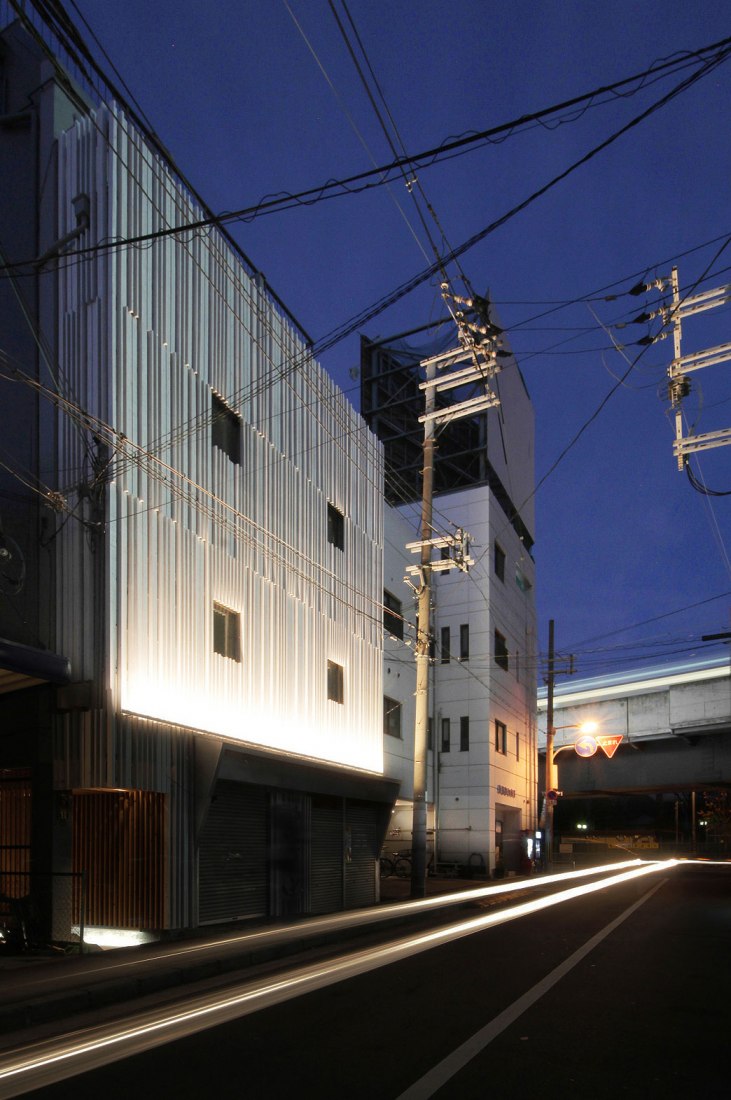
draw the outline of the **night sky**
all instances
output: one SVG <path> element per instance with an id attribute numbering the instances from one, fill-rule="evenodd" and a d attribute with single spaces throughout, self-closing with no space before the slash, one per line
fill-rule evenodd
<path id="1" fill-rule="evenodd" d="M 730 58 L 643 120 L 470 249 L 460 259 L 460 269 L 479 293 L 489 287 L 534 401 L 538 482 L 535 556 L 541 649 L 547 648 L 547 619 L 555 618 L 557 649 L 575 654 L 579 675 L 723 651 L 701 644 L 700 635 L 729 630 L 731 497 L 702 495 L 676 467 L 665 371 L 674 351 L 671 337 L 645 348 L 634 343 L 660 324 L 618 325 L 661 304 L 659 294 L 627 295 L 638 282 L 667 276 L 677 263 L 682 293 L 696 293 L 731 282 Z M 393 156 L 334 18 L 334 7 L 357 49 L 351 18 L 365 51 L 359 62 L 379 88 L 409 154 L 541 111 L 731 36 L 731 9 L 725 0 L 612 0 L 460 0 L 304 0 L 154 0 L 80 0 L 67 6 L 81 28 L 83 15 L 178 166 L 217 213 L 252 206 L 265 196 L 309 188 L 391 162 Z M 428 267 L 434 258 L 403 181 L 234 224 L 230 230 L 315 342 Z M 429 230 L 454 248 L 492 224 L 701 70 L 697 63 L 570 109 L 419 171 L 419 181 L 440 222 Z M 731 428 L 730 365 L 724 362 L 695 373 L 684 411 L 697 433 Z M 362 327 L 368 337 L 388 337 L 445 315 L 433 278 Z M 683 353 L 731 341 L 729 305 L 684 322 Z M 358 336 L 353 334 L 322 355 L 322 363 L 357 405 Z M 731 491 L 731 448 L 721 447 L 691 460 L 695 477 L 715 492 Z"/>

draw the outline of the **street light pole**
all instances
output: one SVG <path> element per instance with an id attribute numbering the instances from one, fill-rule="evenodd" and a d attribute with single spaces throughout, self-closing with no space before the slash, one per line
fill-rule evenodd
<path id="1" fill-rule="evenodd" d="M 555 671 L 554 620 L 550 618 L 549 625 L 547 683 L 547 727 L 545 769 L 545 800 L 544 804 L 545 812 L 544 849 L 544 865 L 547 871 L 552 858 L 553 836 L 553 823 L 554 805 L 549 793 L 553 791 L 553 765 L 555 730 L 554 721 L 554 693 Z"/>

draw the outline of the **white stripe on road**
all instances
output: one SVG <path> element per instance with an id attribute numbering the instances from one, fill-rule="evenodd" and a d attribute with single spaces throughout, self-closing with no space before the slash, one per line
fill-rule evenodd
<path id="1" fill-rule="evenodd" d="M 629 917 L 669 880 L 665 879 L 653 887 L 533 987 L 418 1080 L 399 1096 L 396 1100 L 428 1100 L 445 1084 L 557 983 L 623 922 Z"/>

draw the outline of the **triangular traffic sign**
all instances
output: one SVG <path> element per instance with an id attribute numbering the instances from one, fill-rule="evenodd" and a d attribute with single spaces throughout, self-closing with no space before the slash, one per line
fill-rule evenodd
<path id="1" fill-rule="evenodd" d="M 614 735 L 599 735 L 595 738 L 599 746 L 610 759 L 613 756 L 623 739 L 623 735 L 618 734 Z"/>

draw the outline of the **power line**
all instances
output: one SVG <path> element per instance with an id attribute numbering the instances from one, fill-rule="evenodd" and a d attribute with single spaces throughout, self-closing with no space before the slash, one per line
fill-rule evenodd
<path id="1" fill-rule="evenodd" d="M 682 81 L 669 92 L 566 168 L 500 217 L 462 243 L 443 258 L 443 262 L 452 262 L 493 233 L 547 192 L 620 138 L 726 61 L 731 51 L 728 47 L 698 72 Z M 440 264 L 435 263 L 403 283 L 397 288 L 317 342 L 315 348 L 319 354 L 333 346 L 440 272 Z"/>
<path id="2" fill-rule="evenodd" d="M 160 237 L 210 228 L 222 228 L 230 222 L 252 220 L 261 214 L 288 209 L 293 205 L 312 205 L 337 189 L 346 189 L 342 193 L 357 193 L 368 188 L 353 188 L 356 183 L 376 177 L 369 187 L 380 187 L 392 181 L 391 177 L 410 167 L 427 167 L 438 162 L 444 154 L 487 141 L 493 137 L 510 134 L 518 128 L 586 102 L 591 103 L 600 95 L 617 93 L 619 89 L 640 81 L 652 74 L 657 79 L 659 75 L 668 76 L 693 64 L 704 64 L 699 75 L 704 75 L 708 61 L 704 55 L 725 49 L 731 42 L 730 36 L 695 51 L 689 51 L 672 60 L 654 65 L 640 73 L 538 111 L 522 115 L 515 119 L 488 129 L 453 139 L 448 139 L 436 146 L 413 155 L 399 157 L 390 162 L 338 180 L 334 180 L 296 192 L 264 197 L 255 204 L 232 211 L 215 214 L 207 212 L 205 217 L 179 225 L 119 240 L 112 240 L 65 253 L 63 259 L 73 259 L 98 251 L 148 243 Z M 143 133 L 203 208 L 208 211 L 205 203 L 172 162 L 169 154 L 141 115 L 103 75 L 100 68 L 94 64 L 95 70 Z M 233 239 L 226 237 L 251 271 L 257 271 Z M 654 80 L 639 85 L 632 95 L 654 84 Z M 22 9 L 11 0 L 18 16 L 22 18 Z M 15 267 L 25 267 L 33 261 L 18 262 Z"/>

